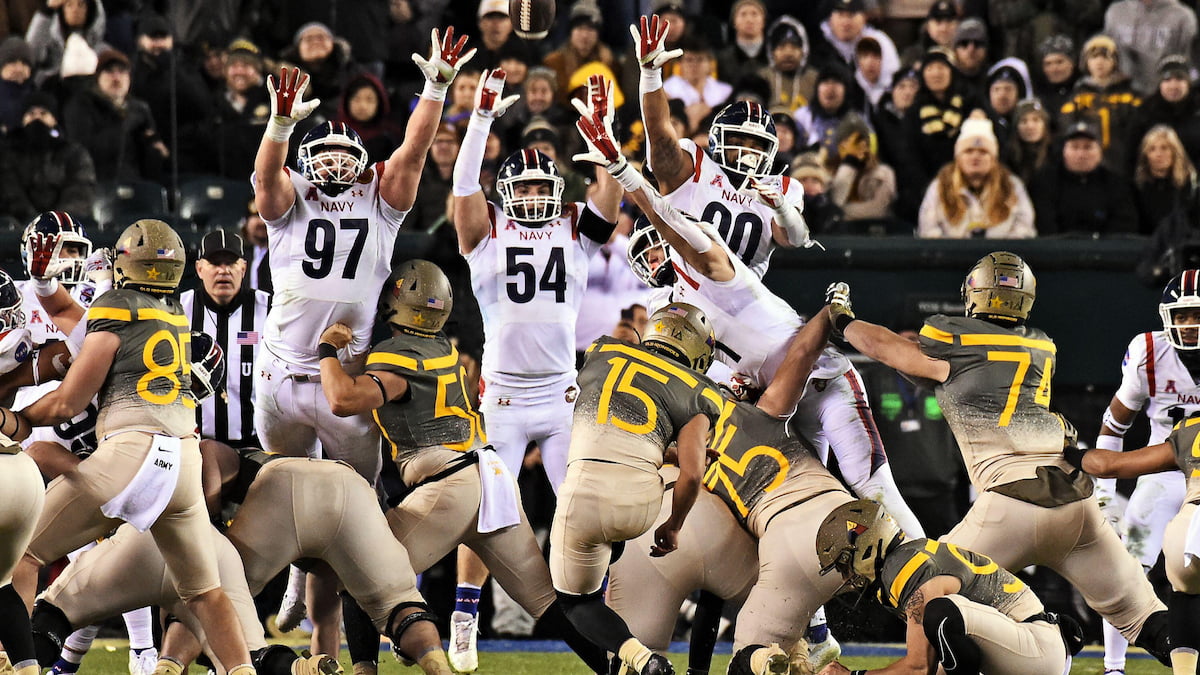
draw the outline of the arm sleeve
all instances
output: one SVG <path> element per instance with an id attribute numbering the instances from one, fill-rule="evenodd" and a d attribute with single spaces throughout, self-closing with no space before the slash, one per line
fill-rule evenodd
<path id="1" fill-rule="evenodd" d="M 579 233 L 591 240 L 599 244 L 607 243 L 617 223 L 611 223 L 604 219 L 591 201 L 589 200 L 585 208 L 581 211 L 578 227 Z"/>
<path id="2" fill-rule="evenodd" d="M 480 191 L 479 177 L 487 141 L 490 131 L 492 120 L 472 114 L 453 171 L 453 195 L 457 197 L 465 197 Z"/>

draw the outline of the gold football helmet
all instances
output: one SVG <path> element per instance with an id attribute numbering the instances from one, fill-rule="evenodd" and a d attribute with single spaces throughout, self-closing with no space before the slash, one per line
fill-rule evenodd
<path id="1" fill-rule="evenodd" d="M 448 278 L 436 264 L 420 259 L 404 262 L 394 270 L 391 283 L 385 287 L 381 311 L 382 319 L 395 325 L 429 333 L 436 333 L 444 326 L 450 314 L 453 304 L 452 289 Z"/>
<path id="2" fill-rule="evenodd" d="M 142 219 L 127 227 L 117 240 L 113 264 L 114 284 L 115 288 L 127 288 L 153 294 L 162 295 L 174 293 L 182 277 L 186 260 L 186 249 L 180 236 L 164 221 L 153 219 Z"/>
<path id="3" fill-rule="evenodd" d="M 863 590 L 876 581 L 884 557 L 893 546 L 903 541 L 906 536 L 894 519 L 883 510 L 882 506 L 871 500 L 862 499 L 840 505 L 826 517 L 818 531 L 816 541 L 817 551 L 822 575 L 834 570 L 838 571 L 846 582 L 842 589 Z"/>
<path id="4" fill-rule="evenodd" d="M 965 279 L 961 289 L 967 317 L 1016 324 L 1022 323 L 1027 319 L 1034 302 L 1036 293 L 1036 280 L 1029 266 L 1017 255 L 1009 252 L 1000 251 L 988 254 L 979 260 L 972 268 Z"/>
<path id="5" fill-rule="evenodd" d="M 712 362 L 715 343 L 715 337 L 708 319 L 700 309 L 687 303 L 672 303 L 654 312 L 649 318 L 646 332 L 642 340 L 642 345 L 654 351 L 660 352 L 702 373 L 707 371 Z"/>

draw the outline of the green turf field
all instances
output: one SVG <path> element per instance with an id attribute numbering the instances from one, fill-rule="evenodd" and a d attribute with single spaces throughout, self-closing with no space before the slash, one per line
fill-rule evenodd
<path id="1" fill-rule="evenodd" d="M 556 653 L 481 652 L 479 674 L 488 675 L 589 675 L 587 670 L 572 654 Z M 127 647 L 123 640 L 99 640 L 84 660 L 80 675 L 125 675 L 127 671 Z M 1078 675 L 1097 675 L 1103 672 L 1102 662 L 1097 651 L 1093 648 L 1083 653 L 1088 657 L 1075 660 L 1072 673 Z M 1141 658 L 1128 661 L 1127 675 L 1169 675 L 1170 671 L 1153 660 Z M 380 675 L 419 675 L 419 669 L 402 667 L 390 655 L 381 654 Z M 885 657 L 850 657 L 843 661 L 850 669 L 880 667 L 893 660 Z M 714 658 L 713 675 L 723 674 L 729 655 L 719 655 Z M 670 654 L 679 674 L 686 672 L 686 656 L 682 654 Z M 350 673 L 350 665 L 343 650 L 343 667 Z M 190 673 L 202 675 L 204 671 L 194 666 Z"/>

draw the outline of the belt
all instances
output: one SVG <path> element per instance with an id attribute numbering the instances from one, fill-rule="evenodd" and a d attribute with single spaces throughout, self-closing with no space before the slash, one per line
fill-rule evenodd
<path id="1" fill-rule="evenodd" d="M 472 450 L 467 453 L 462 459 L 442 470 L 420 481 L 409 488 L 410 492 L 427 484 L 435 482 L 446 478 L 457 473 L 462 470 L 479 462 L 479 457 L 476 451 Z"/>
<path id="2" fill-rule="evenodd" d="M 289 374 L 287 377 L 298 383 L 316 383 L 320 382 L 320 373 L 316 374 Z"/>

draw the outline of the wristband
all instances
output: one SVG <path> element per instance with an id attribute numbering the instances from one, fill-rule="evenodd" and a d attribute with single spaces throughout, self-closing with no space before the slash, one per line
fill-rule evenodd
<path id="1" fill-rule="evenodd" d="M 59 285 L 57 278 L 43 279 L 35 279 L 31 280 L 36 295 L 40 297 L 48 297 L 54 295 L 58 289 Z"/>
<path id="2" fill-rule="evenodd" d="M 649 93 L 657 91 L 663 87 L 663 81 L 661 69 L 657 68 L 648 68 L 644 67 L 641 69 L 640 88 L 642 94 Z"/>
<path id="3" fill-rule="evenodd" d="M 438 83 L 430 80 L 426 80 L 424 87 L 420 95 L 421 97 L 432 101 L 441 102 L 445 100 L 449 86 L 448 83 Z"/>
<path id="4" fill-rule="evenodd" d="M 606 170 L 629 192 L 635 192 L 641 189 L 645 183 L 641 175 L 628 162 L 624 157 L 623 157 L 616 162 L 606 166 Z"/>
<path id="5" fill-rule="evenodd" d="M 853 321 L 857 320 L 857 318 L 849 314 L 845 314 L 839 313 L 834 316 L 833 321 L 835 329 L 840 333 L 844 335 L 845 328 Z"/>
<path id="6" fill-rule="evenodd" d="M 332 344 L 325 342 L 321 342 L 318 346 L 318 351 L 319 359 L 332 358 L 337 358 L 338 349 Z"/>
<path id="7" fill-rule="evenodd" d="M 1125 423 L 1118 421 L 1110 408 L 1106 408 L 1102 418 L 1102 423 L 1117 434 L 1114 435 L 1119 438 L 1123 437 L 1126 432 L 1132 427 L 1133 422 Z"/>
<path id="8" fill-rule="evenodd" d="M 271 117 L 267 125 L 264 133 L 264 137 L 272 141 L 283 143 L 288 143 L 295 126 L 295 122 L 286 123 L 282 123 L 277 120 L 282 119 L 289 119 L 277 115 Z"/>

